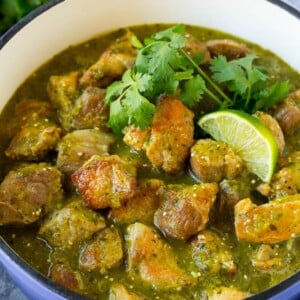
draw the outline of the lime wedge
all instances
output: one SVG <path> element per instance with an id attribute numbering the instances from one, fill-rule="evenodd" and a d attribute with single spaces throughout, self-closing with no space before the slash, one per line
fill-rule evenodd
<path id="1" fill-rule="evenodd" d="M 204 115 L 198 122 L 199 126 L 205 131 L 211 135 L 215 140 L 224 142 L 231 146 L 234 151 L 243 159 L 249 171 L 257 175 L 262 180 L 268 183 L 271 179 L 275 169 L 278 157 L 278 147 L 275 139 L 271 132 L 256 118 L 246 113 L 233 110 L 222 110 Z"/>

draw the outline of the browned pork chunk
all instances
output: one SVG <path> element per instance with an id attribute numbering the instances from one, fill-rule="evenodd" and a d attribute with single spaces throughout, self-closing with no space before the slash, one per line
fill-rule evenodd
<path id="1" fill-rule="evenodd" d="M 130 275 L 137 279 L 139 278 L 147 284 L 158 289 L 176 289 L 193 284 L 194 282 L 193 278 L 185 273 L 178 265 L 177 259 L 170 246 L 160 238 L 157 232 L 152 228 L 141 223 L 135 223 L 128 226 L 126 238 L 128 255 L 127 264 L 127 269 Z"/>
<path id="2" fill-rule="evenodd" d="M 114 142 L 114 137 L 110 134 L 109 134 L 97 129 L 84 129 L 82 130 L 76 130 L 72 132 L 65 135 L 60 141 L 57 146 L 58 154 L 56 163 L 58 168 L 65 174 L 70 175 L 78 169 L 89 159 L 94 155 L 108 155 L 110 145 Z"/>
<path id="3" fill-rule="evenodd" d="M 154 215 L 154 223 L 163 233 L 170 237 L 177 239 L 185 240 L 194 235 L 204 228 L 209 219 L 209 212 L 215 200 L 218 189 L 217 183 L 208 183 L 206 184 L 200 184 L 188 186 L 178 184 L 176 185 L 169 185 L 160 189 L 159 192 L 162 202 L 159 208 Z"/>
<path id="4" fill-rule="evenodd" d="M 251 259 L 251 262 L 254 268 L 261 271 L 277 270 L 281 269 L 285 267 L 287 262 L 286 260 L 288 256 L 287 254 L 285 258 L 280 255 L 283 251 L 278 251 L 280 247 L 276 247 L 277 245 L 262 244 L 254 252 Z"/>
<path id="5" fill-rule="evenodd" d="M 176 173 L 183 170 L 185 161 L 188 157 L 190 148 L 194 142 L 193 138 L 194 128 L 193 119 L 194 115 L 193 112 L 186 108 L 181 101 L 170 96 L 166 96 L 159 101 L 151 126 L 144 131 L 131 127 L 127 129 L 124 138 L 124 142 L 136 148 L 136 150 L 145 150 L 147 156 L 155 168 L 160 168 L 169 173 Z M 141 138 L 143 143 L 138 139 Z"/>
<path id="6" fill-rule="evenodd" d="M 111 286 L 109 294 L 109 300 L 141 300 L 145 299 L 145 298 L 134 293 L 130 291 L 127 290 L 125 286 L 119 283 L 116 283 Z"/>
<path id="7" fill-rule="evenodd" d="M 129 163 L 121 159 L 117 155 L 103 156 L 94 155 L 80 168 L 73 173 L 71 177 L 74 184 L 82 196 L 88 206 L 93 209 L 99 209 L 109 207 L 119 207 L 130 198 L 134 195 L 136 188 L 136 168 Z"/>
<path id="8" fill-rule="evenodd" d="M 210 139 L 201 139 L 196 142 L 191 149 L 190 165 L 193 173 L 203 182 L 218 182 L 225 178 L 229 179 L 233 179 L 241 174 L 244 170 L 244 165 L 242 160 L 230 147 L 230 146 L 222 142 L 218 142 Z"/>
<path id="9" fill-rule="evenodd" d="M 59 202 L 62 200 L 63 194 L 61 186 L 61 173 L 56 168 L 44 163 L 38 164 L 29 164 L 12 171 L 10 171 L 1 184 L 0 189 L 0 225 L 11 224 L 27 224 L 32 223 L 38 220 L 47 213 L 54 209 Z"/>
<path id="10" fill-rule="evenodd" d="M 81 292 L 84 288 L 84 284 L 82 276 L 79 271 L 74 270 L 66 260 L 60 259 L 58 259 L 54 261 L 50 270 L 50 277 L 53 281 L 62 286 L 66 288 L 75 292 Z"/>
<path id="11" fill-rule="evenodd" d="M 158 209 L 160 201 L 157 192 L 159 188 L 163 185 L 163 181 L 156 179 L 151 179 L 140 182 L 138 186 L 134 196 L 121 206 L 122 207 L 112 208 L 108 216 L 109 219 L 118 224 L 130 224 L 135 222 L 139 222 L 148 223 L 152 222 L 155 211 Z"/>
<path id="12" fill-rule="evenodd" d="M 61 209 L 54 212 L 44 221 L 39 230 L 39 235 L 46 239 L 53 247 L 69 248 L 81 241 L 90 237 L 94 233 L 106 227 L 104 218 L 98 213 L 86 207 L 82 199 L 76 199 Z"/>
<path id="13" fill-rule="evenodd" d="M 79 264 L 79 268 L 84 271 L 89 271 L 96 270 L 102 274 L 105 274 L 109 270 L 114 267 L 118 266 L 121 262 L 123 258 L 123 249 L 122 240 L 120 234 L 117 229 L 113 228 L 107 228 L 97 233 L 90 241 L 88 241 L 85 245 L 80 251 Z"/>
<path id="14" fill-rule="evenodd" d="M 282 130 L 285 134 L 291 134 L 295 129 L 299 127 L 300 123 L 300 110 L 299 106 L 300 102 L 300 89 L 290 94 L 285 100 L 280 102 L 276 105 L 270 110 L 270 114 L 274 116 L 274 117 L 278 122 Z"/>
<path id="15" fill-rule="evenodd" d="M 105 90 L 97 87 L 88 87 L 81 91 L 78 85 L 79 76 L 79 72 L 72 72 L 65 75 L 57 76 L 51 76 L 47 88 L 48 94 L 52 104 L 56 108 L 61 126 L 67 132 L 76 129 L 84 129 L 99 128 L 104 130 L 108 130 L 106 125 L 109 113 L 108 106 L 104 103 Z"/>
<path id="16" fill-rule="evenodd" d="M 219 39 L 217 40 L 211 40 L 206 43 L 206 46 L 212 56 L 224 55 L 228 60 L 231 60 L 243 57 L 247 55 L 250 52 L 248 48 L 245 44 L 233 40 L 227 39 Z"/>
<path id="17" fill-rule="evenodd" d="M 61 135 L 61 130 L 54 121 L 54 111 L 49 103 L 32 100 L 25 100 L 16 106 L 15 117 L 18 119 L 19 127 L 12 139 L 9 146 L 5 152 L 6 156 L 12 159 L 32 161 L 43 159 L 48 153 L 56 147 Z"/>
<path id="18" fill-rule="evenodd" d="M 202 56 L 202 60 L 199 62 L 202 64 L 207 64 L 210 62 L 211 56 L 210 58 L 210 53 L 207 48 L 205 43 L 201 41 L 189 34 L 186 34 L 185 39 L 186 37 L 186 44 L 184 48 L 187 54 L 193 58 L 196 56 L 194 55 L 200 55 Z"/>
<path id="19" fill-rule="evenodd" d="M 205 230 L 200 233 L 193 239 L 191 244 L 192 256 L 193 259 L 198 268 L 203 272 L 208 273 L 218 273 L 224 271 L 229 274 L 232 275 L 236 274 L 237 270 L 237 267 L 234 261 L 232 252 L 231 252 L 230 248 L 225 239 L 222 239 L 218 234 L 213 231 L 209 230 Z"/>
<path id="20" fill-rule="evenodd" d="M 79 96 L 78 86 L 79 72 L 72 72 L 65 75 L 57 76 L 51 76 L 48 83 L 47 87 L 47 91 L 51 102 L 57 111 L 60 124 L 65 131 L 69 131 L 71 129 L 70 122 L 70 112 L 72 111 L 74 99 Z"/>
<path id="21" fill-rule="evenodd" d="M 254 116 L 258 118 L 271 132 L 275 138 L 278 146 L 279 153 L 282 154 L 285 146 L 285 141 L 283 133 L 281 128 L 276 119 L 274 119 L 271 115 L 264 112 L 258 111 L 257 111 Z"/>
<path id="22" fill-rule="evenodd" d="M 239 239 L 254 243 L 276 243 L 288 240 L 295 237 L 300 234 L 300 195 L 298 194 L 271 201 L 271 202 L 261 205 L 258 206 L 252 203 L 249 198 L 242 200 L 235 205 L 235 228 L 236 234 Z"/>
<path id="23" fill-rule="evenodd" d="M 104 99 L 105 95 L 105 90 L 95 87 L 87 87 L 77 99 L 75 99 L 74 104 L 70 113 L 70 126 L 72 129 L 76 129 L 99 128 L 107 131 L 107 125 L 109 111 L 108 107 L 105 103 Z"/>
<path id="24" fill-rule="evenodd" d="M 114 41 L 101 55 L 98 61 L 87 70 L 83 75 L 80 80 L 81 86 L 92 86 L 105 87 L 111 83 L 114 80 L 120 77 L 124 73 L 126 69 L 132 67 L 135 61 L 137 53 L 137 49 L 134 47 L 132 42 L 135 36 L 131 31 L 127 31 L 124 35 Z"/>

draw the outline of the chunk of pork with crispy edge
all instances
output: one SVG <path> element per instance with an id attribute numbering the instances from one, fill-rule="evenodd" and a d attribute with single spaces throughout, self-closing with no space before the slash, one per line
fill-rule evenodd
<path id="1" fill-rule="evenodd" d="M 238 239 L 253 243 L 277 243 L 288 240 L 295 237 L 300 234 L 300 196 L 298 193 L 297 195 L 287 196 L 283 198 L 274 200 L 268 203 L 261 205 L 254 205 L 249 198 L 242 200 L 235 205 L 235 231 Z"/>
<path id="2" fill-rule="evenodd" d="M 88 86 L 106 87 L 108 85 L 113 81 L 121 77 L 125 70 L 133 66 L 135 62 L 137 53 L 137 49 L 133 45 L 132 41 L 135 36 L 131 31 L 127 31 L 124 35 L 112 42 L 110 46 L 102 53 L 98 61 L 89 68 L 83 75 L 80 79 L 80 85 L 85 87 Z"/>
<path id="3" fill-rule="evenodd" d="M 113 135 L 109 134 L 97 129 L 84 129 L 82 130 L 76 130 L 72 132 L 65 135 L 60 141 L 57 146 L 58 154 L 56 163 L 58 168 L 65 174 L 70 175 L 78 169 L 89 159 L 94 155 L 108 155 L 109 150 L 110 146 L 114 141 Z"/>
<path id="4" fill-rule="evenodd" d="M 210 139 L 201 139 L 196 142 L 191 149 L 190 164 L 192 171 L 199 180 L 203 182 L 218 182 L 225 178 L 228 179 L 233 179 L 241 175 L 245 168 L 242 159 L 236 154 L 234 152 L 230 146 L 222 142 L 218 142 Z"/>
<path id="5" fill-rule="evenodd" d="M 32 223 L 38 220 L 46 214 L 52 211 L 61 201 L 63 197 L 63 193 L 61 183 L 61 179 L 62 175 L 58 169 L 45 163 L 41 163 L 39 164 L 31 164 L 23 166 L 9 172 L 4 179 L 0 186 L 0 225 L 11 224 L 23 225 Z"/>
<path id="6" fill-rule="evenodd" d="M 106 227 L 105 220 L 100 213 L 94 211 L 86 207 L 82 199 L 76 199 L 61 209 L 57 210 L 47 217 L 40 227 L 38 234 L 48 241 L 50 245 L 55 246 L 53 247 L 69 248 L 83 240 L 87 239 L 93 234 Z"/>
<path id="7" fill-rule="evenodd" d="M 204 228 L 209 219 L 209 212 L 216 198 L 216 195 L 218 191 L 218 187 L 216 183 L 208 183 L 206 184 L 196 184 L 191 186 L 176 184 L 178 185 L 168 185 L 159 189 L 159 194 L 162 200 L 159 209 L 155 212 L 154 219 L 155 225 L 166 235 L 175 239 L 186 240 L 197 233 Z"/>
<path id="8" fill-rule="evenodd" d="M 121 159 L 118 155 L 102 156 L 94 155 L 80 168 L 73 173 L 71 177 L 74 184 L 82 196 L 88 207 L 95 209 L 99 209 L 109 207 L 119 207 L 130 198 L 133 196 L 136 190 L 136 176 L 137 170 L 133 165 Z"/>
<path id="9" fill-rule="evenodd" d="M 135 223 L 128 226 L 126 238 L 128 256 L 127 263 L 127 270 L 130 276 L 133 276 L 136 280 L 140 279 L 145 283 L 156 289 L 169 290 L 176 289 L 194 284 L 194 279 L 189 275 L 185 273 L 183 269 L 179 267 L 177 259 L 172 249 L 159 235 L 153 228 L 140 223 Z"/>

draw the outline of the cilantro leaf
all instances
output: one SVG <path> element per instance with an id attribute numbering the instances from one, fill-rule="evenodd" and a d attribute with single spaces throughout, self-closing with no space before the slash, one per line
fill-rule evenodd
<path id="1" fill-rule="evenodd" d="M 270 108 L 285 98 L 288 94 L 291 86 L 289 81 L 288 80 L 280 83 L 276 83 L 271 86 L 264 89 L 260 91 L 255 95 L 256 103 L 255 108 L 254 106 L 254 111 L 259 110 L 265 109 L 265 110 Z"/>
<path id="2" fill-rule="evenodd" d="M 183 84 L 181 92 L 181 96 L 183 101 L 188 107 L 193 108 L 194 104 L 200 102 L 201 99 L 204 92 L 205 87 L 205 83 L 203 79 L 198 75 L 196 75 L 196 76 L 188 80 Z"/>
<path id="3" fill-rule="evenodd" d="M 151 86 L 149 75 L 135 74 L 131 68 L 123 74 L 121 81 L 114 82 L 106 89 L 105 102 L 110 105 L 110 113 L 108 125 L 110 126 L 117 135 L 121 135 L 124 127 L 131 124 L 135 124 L 139 128 L 143 129 L 150 125 L 155 111 L 155 106 L 140 93 Z"/>

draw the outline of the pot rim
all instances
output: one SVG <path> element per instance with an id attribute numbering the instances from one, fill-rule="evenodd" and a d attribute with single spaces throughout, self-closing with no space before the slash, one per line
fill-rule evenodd
<path id="1" fill-rule="evenodd" d="M 6 267 L 2 260 L 4 259 L 8 259 L 25 271 L 29 276 L 53 292 L 67 299 L 82 300 L 88 299 L 75 293 L 55 283 L 47 277 L 39 272 L 22 259 L 8 244 L 0 234 L 0 263 L 2 262 L 4 268 Z M 285 299 L 297 299 L 293 298 L 300 294 L 300 269 L 299 271 L 278 284 L 253 296 L 248 297 L 247 299 L 252 300 L 269 299 L 277 296 L 282 297 Z M 9 41 L 16 34 L 24 27 L 33 20 L 40 15 L 53 7 L 67 1 L 65 0 L 49 0 L 49 1 L 35 9 L 15 24 L 0 37 L 0 51 Z M 285 10 L 300 20 L 300 11 L 284 2 L 280 0 L 265 0 Z M 297 284 L 299 285 L 299 290 L 295 290 Z M 292 293 L 288 294 L 293 290 Z"/>

